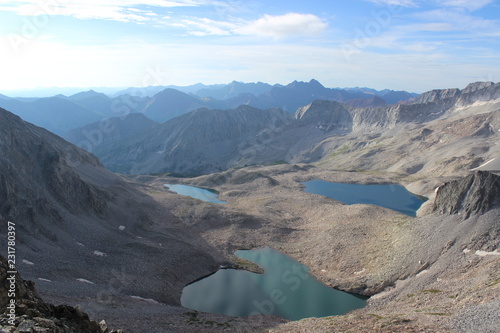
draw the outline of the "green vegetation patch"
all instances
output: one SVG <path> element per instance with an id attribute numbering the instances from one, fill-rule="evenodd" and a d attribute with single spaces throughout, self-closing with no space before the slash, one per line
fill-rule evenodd
<path id="1" fill-rule="evenodd" d="M 433 294 L 442 292 L 441 290 L 435 289 L 426 289 L 428 290 L 423 290 L 420 292 L 427 294 Z"/>

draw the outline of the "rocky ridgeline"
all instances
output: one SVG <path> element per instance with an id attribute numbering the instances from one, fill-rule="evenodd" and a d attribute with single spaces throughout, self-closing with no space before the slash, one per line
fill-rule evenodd
<path id="1" fill-rule="evenodd" d="M 101 321 L 100 323 L 90 320 L 87 314 L 77 308 L 65 305 L 61 305 L 55 306 L 45 302 L 38 295 L 34 287 L 34 282 L 23 280 L 19 274 L 12 275 L 9 272 L 7 261 L 4 257 L 0 256 L 0 313 L 0 332 L 17 333 L 26 332 L 69 333 L 120 333 L 124 331 L 120 330 L 109 330 L 105 322 Z M 15 297 L 11 297 L 11 292 L 15 292 Z M 15 299 L 15 305 L 10 301 Z"/>
<path id="2" fill-rule="evenodd" d="M 471 103 L 478 100 L 482 101 L 495 99 L 500 96 L 500 84 L 491 82 L 475 82 L 469 84 L 467 87 L 461 90 L 456 88 L 454 89 L 438 89 L 423 93 L 410 104 L 420 104 L 435 103 L 439 101 L 454 99 L 458 99 L 457 104 L 463 105 Z"/>
<path id="3" fill-rule="evenodd" d="M 500 176 L 486 171 L 477 171 L 464 178 L 449 182 L 438 188 L 434 205 L 434 211 L 443 214 L 461 214 L 466 219 L 474 215 L 483 214 L 493 208 L 500 206 Z"/>

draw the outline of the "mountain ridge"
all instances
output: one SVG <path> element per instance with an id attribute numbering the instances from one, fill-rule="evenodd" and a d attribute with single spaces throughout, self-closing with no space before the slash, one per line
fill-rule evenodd
<path id="1" fill-rule="evenodd" d="M 177 155 L 175 164 L 172 153 L 162 153 L 170 150 L 169 144 L 179 153 L 183 142 L 204 142 L 206 133 L 216 131 L 224 131 L 224 127 L 212 124 L 210 119 L 212 110 L 204 109 L 196 111 L 198 122 L 197 128 L 182 133 L 172 129 L 172 133 L 177 133 L 175 139 L 170 135 L 166 142 L 159 133 L 155 133 L 157 143 L 151 146 L 147 138 L 139 139 L 134 143 L 129 141 L 120 148 L 119 144 L 110 148 L 114 153 L 107 152 L 105 148 L 96 152 L 106 165 L 116 171 L 127 173 L 132 171 L 128 168 L 113 169 L 110 164 L 116 154 L 120 156 L 123 163 L 128 163 L 133 160 L 137 162 L 135 172 L 157 173 L 155 172 L 202 173 L 220 171 L 230 167 L 239 167 L 251 164 L 267 164 L 279 161 L 298 162 L 316 162 L 328 156 L 323 142 L 332 142 L 336 138 L 344 141 L 344 137 L 351 136 L 351 140 L 362 140 L 364 135 L 371 140 L 382 140 L 375 138 L 398 135 L 409 129 L 439 121 L 451 121 L 467 117 L 476 117 L 473 123 L 480 122 L 485 129 L 483 134 L 490 137 L 495 133 L 488 130 L 488 119 L 483 116 L 476 116 L 479 107 L 485 114 L 494 110 L 500 98 L 500 84 L 486 85 L 481 89 L 476 89 L 472 92 L 463 93 L 452 92 L 453 97 L 449 97 L 448 93 L 438 94 L 431 92 L 423 97 L 422 104 L 400 104 L 381 107 L 370 107 L 358 108 L 333 101 L 317 100 L 297 110 L 294 117 L 287 117 L 280 127 L 269 126 L 261 120 L 262 127 L 255 134 L 255 138 L 245 145 L 241 145 L 230 155 L 222 154 L 217 157 L 220 161 L 216 169 L 206 169 L 192 160 L 183 164 L 181 156 L 186 154 Z M 138 167 L 146 156 L 155 157 L 154 167 Z M 189 114 L 174 119 L 176 126 L 181 126 L 184 120 L 191 119 Z M 128 162 L 126 156 L 130 154 L 139 154 L 135 156 Z M 478 106 L 477 101 L 488 100 L 486 104 Z M 459 121 L 453 122 L 454 126 L 465 126 Z M 418 170 L 418 165 L 407 170 Z M 158 150 L 161 141 L 164 148 Z M 471 138 L 480 134 L 471 133 Z M 175 126 L 167 122 L 165 126 Z M 203 120 L 203 114 L 208 117 Z"/>

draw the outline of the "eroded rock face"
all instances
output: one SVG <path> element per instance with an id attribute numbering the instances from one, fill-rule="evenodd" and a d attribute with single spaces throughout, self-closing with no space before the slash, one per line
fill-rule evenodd
<path id="1" fill-rule="evenodd" d="M 495 207 L 500 206 L 500 176 L 490 172 L 484 171 L 477 171 L 472 174 L 462 179 L 447 183 L 438 188 L 434 206 L 434 211 L 443 214 L 463 214 L 465 219 L 473 215 L 482 214 Z"/>

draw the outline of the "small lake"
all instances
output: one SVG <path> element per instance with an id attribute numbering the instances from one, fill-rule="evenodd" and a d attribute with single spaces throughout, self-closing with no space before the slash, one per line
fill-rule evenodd
<path id="1" fill-rule="evenodd" d="M 344 314 L 354 309 L 365 307 L 366 298 L 354 295 L 327 287 L 313 277 L 308 272 L 308 268 L 289 257 L 273 249 L 267 247 L 262 249 L 236 252 L 236 256 L 256 263 L 266 271 L 263 275 L 241 270 L 222 269 L 212 275 L 185 287 L 181 299 L 182 305 L 187 308 L 200 311 L 224 314 L 234 316 L 248 316 L 260 314 L 277 316 L 292 320 L 297 320 L 310 317 L 321 317 Z"/>
<path id="2" fill-rule="evenodd" d="M 381 184 L 369 185 L 338 183 L 334 183 L 321 180 L 315 180 L 304 182 L 306 192 L 326 196 L 342 202 L 349 205 L 354 204 L 371 204 L 391 209 L 407 215 L 415 217 L 417 211 L 425 201 L 408 191 L 405 187 L 396 184 L 382 185 Z"/>
<path id="3" fill-rule="evenodd" d="M 168 189 L 180 195 L 188 196 L 194 198 L 204 201 L 214 203 L 225 204 L 226 202 L 218 199 L 218 194 L 214 191 L 213 191 L 192 186 L 176 184 L 177 185 L 164 184 L 165 187 L 168 187 Z"/>

